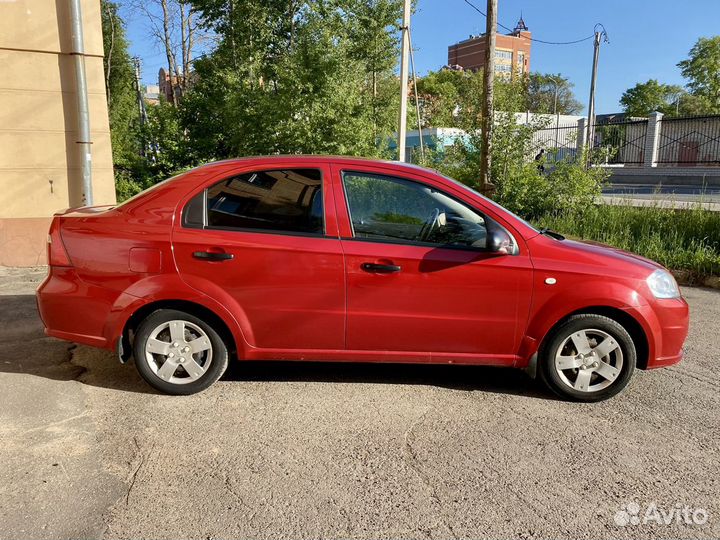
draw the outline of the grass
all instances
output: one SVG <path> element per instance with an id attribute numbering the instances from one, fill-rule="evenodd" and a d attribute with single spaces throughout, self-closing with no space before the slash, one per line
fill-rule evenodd
<path id="1" fill-rule="evenodd" d="M 720 212 L 709 211 L 698 206 L 688 210 L 674 210 L 655 206 L 643 207 L 601 205 L 590 208 L 580 214 L 572 212 L 544 216 L 536 221 L 537 226 L 546 227 L 575 238 L 595 240 L 654 260 L 683 276 L 686 282 L 698 282 L 709 276 L 720 276 Z"/>

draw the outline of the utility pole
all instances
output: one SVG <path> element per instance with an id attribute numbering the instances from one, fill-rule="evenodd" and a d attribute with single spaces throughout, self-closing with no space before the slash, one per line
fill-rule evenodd
<path id="1" fill-rule="evenodd" d="M 422 128 L 421 116 L 417 80 L 417 76 L 415 66 L 414 55 L 412 45 L 412 39 L 411 32 L 408 30 L 409 43 L 410 63 L 412 75 L 413 87 L 413 91 L 415 99 L 415 104 L 419 141 L 420 158 L 424 165 L 425 155 Z"/>
<path id="2" fill-rule="evenodd" d="M 594 147 L 595 121 L 596 121 L 595 108 L 595 94 L 600 45 L 603 35 L 606 43 L 608 40 L 607 33 L 602 25 L 596 25 L 594 40 L 594 49 L 592 71 L 590 93 L 588 112 L 588 118 L 587 147 L 589 150 L 587 160 L 589 166 L 590 158 L 590 153 Z M 598 26 L 602 27 L 602 31 L 597 31 Z"/>
<path id="3" fill-rule="evenodd" d="M 401 74 L 401 94 L 398 137 L 397 148 L 398 146 L 398 161 L 404 162 L 406 158 L 406 137 L 408 78 L 409 36 L 409 30 L 411 6 L 411 0 L 404 0 L 403 19 L 401 30 L 402 32 Z"/>
<path id="4" fill-rule="evenodd" d="M 147 114 L 144 99 L 142 94 L 141 75 L 141 65 L 139 57 L 133 57 L 133 61 L 135 70 L 136 94 L 138 103 L 139 115 L 141 125 L 144 125 L 147 121 Z"/>
<path id="5" fill-rule="evenodd" d="M 488 197 L 495 189 L 490 177 L 491 164 L 493 117 L 494 66 L 495 60 L 496 31 L 497 25 L 497 0 L 487 0 L 486 31 L 483 82 L 483 95 L 481 133 L 481 165 L 480 174 L 481 192 Z"/>
<path id="6" fill-rule="evenodd" d="M 147 121 L 147 112 L 145 106 L 145 102 L 142 94 L 141 77 L 141 65 L 139 57 L 133 57 L 133 61 L 135 70 L 136 94 L 138 103 L 139 117 L 141 126 L 145 125 Z M 142 140 L 143 138 L 141 149 L 141 156 L 146 156 L 145 138 L 143 134 Z"/>
<path id="7" fill-rule="evenodd" d="M 558 78 L 552 77 L 548 77 L 554 84 L 554 102 L 553 113 L 556 117 L 556 127 L 555 144 L 556 160 L 557 158 L 558 149 L 559 141 L 559 114 L 557 108 L 558 97 L 559 89 L 559 83 Z"/>

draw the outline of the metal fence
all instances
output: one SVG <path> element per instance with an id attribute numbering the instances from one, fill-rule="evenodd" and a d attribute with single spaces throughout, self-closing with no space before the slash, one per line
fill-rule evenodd
<path id="1" fill-rule="evenodd" d="M 640 120 L 626 120 L 595 124 L 594 150 L 602 153 L 600 157 L 608 164 L 618 164 L 639 165 L 643 163 L 645 149 L 648 119 Z"/>
<path id="2" fill-rule="evenodd" d="M 596 159 L 609 165 L 677 167 L 708 166 L 720 166 L 720 115 L 671 118 L 664 117 L 658 120 L 657 131 L 647 119 L 632 119 L 598 123 L 594 127 L 594 137 L 591 145 Z M 530 159 L 545 149 L 545 159 L 549 163 L 575 157 L 578 153 L 578 137 L 581 136 L 579 124 L 556 125 L 552 124 L 536 129 L 533 134 Z M 652 164 L 645 163 L 646 151 L 651 144 L 655 158 Z"/>
<path id="3" fill-rule="evenodd" d="M 535 155 L 544 149 L 547 162 L 559 161 L 575 157 L 577 153 L 578 139 L 578 128 L 577 124 L 571 124 L 569 125 L 557 125 L 541 128 L 534 131 L 531 144 Z"/>
<path id="4" fill-rule="evenodd" d="M 707 166 L 720 165 L 720 116 L 695 116 L 697 117 L 663 118 L 660 122 L 658 141 L 657 163 L 666 165 L 673 164 L 688 166 L 702 165 Z"/>

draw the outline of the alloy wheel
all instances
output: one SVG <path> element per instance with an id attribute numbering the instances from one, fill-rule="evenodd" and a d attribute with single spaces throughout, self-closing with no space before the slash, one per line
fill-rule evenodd
<path id="1" fill-rule="evenodd" d="M 161 380 L 174 384 L 187 384 L 197 380 L 205 374 L 212 361 L 212 344 L 208 335 L 196 324 L 183 320 L 171 320 L 160 324 L 151 332 L 145 344 L 145 358 L 149 367 Z"/>
<path id="2" fill-rule="evenodd" d="M 554 367 L 562 383 L 576 391 L 588 393 L 599 391 L 611 386 L 620 375 L 624 359 L 622 350 L 617 340 L 607 332 L 598 329 L 591 328 L 575 331 L 564 339 L 556 350 L 554 357 Z"/>

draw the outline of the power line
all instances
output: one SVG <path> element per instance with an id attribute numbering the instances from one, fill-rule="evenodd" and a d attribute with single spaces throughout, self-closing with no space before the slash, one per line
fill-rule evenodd
<path id="1" fill-rule="evenodd" d="M 557 42 L 541 40 L 536 38 L 525 38 L 532 41 L 545 44 L 554 45 L 568 45 L 575 44 L 590 40 L 594 38 L 594 34 L 577 40 L 569 41 Z M 484 17 L 488 16 L 476 6 L 468 0 L 462 0 L 467 4 Z M 510 32 L 514 32 L 515 31 L 499 22 L 497 25 Z"/>

